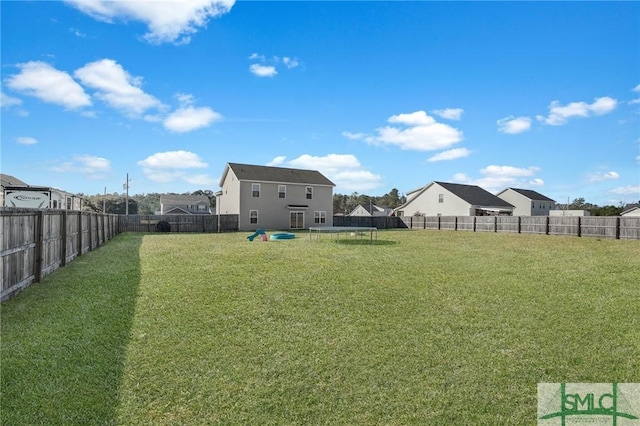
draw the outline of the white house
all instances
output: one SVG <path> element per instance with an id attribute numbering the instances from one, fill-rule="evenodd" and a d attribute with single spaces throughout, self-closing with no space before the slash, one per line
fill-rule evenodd
<path id="1" fill-rule="evenodd" d="M 548 216 L 550 211 L 555 206 L 555 201 L 533 190 L 513 188 L 507 188 L 496 194 L 496 196 L 506 201 L 514 206 L 513 215 L 516 216 Z"/>
<path id="2" fill-rule="evenodd" d="M 162 194 L 160 197 L 160 215 L 168 215 L 183 214 L 187 215 L 198 214 L 212 214 L 209 199 L 206 195 L 199 196 L 192 195 Z"/>
<path id="3" fill-rule="evenodd" d="M 251 231 L 259 228 L 275 230 L 294 229 L 303 229 L 314 226 L 333 226 L 333 191 L 334 183 L 319 172 L 314 170 L 297 169 L 232 163 L 228 163 L 225 167 L 220 182 L 221 190 L 216 193 L 216 210 L 218 214 L 239 214 L 238 229 L 242 231 Z"/>
<path id="4" fill-rule="evenodd" d="M 395 209 L 397 216 L 412 216 L 416 215 L 431 216 L 473 216 L 496 215 L 511 215 L 514 207 L 506 201 L 477 186 L 433 181 L 425 186 L 407 193 L 407 202 Z"/>
<path id="5" fill-rule="evenodd" d="M 393 209 L 387 207 L 379 206 L 372 204 L 360 204 L 348 215 L 351 216 L 367 217 L 378 216 L 390 216 L 394 213 Z"/>
<path id="6" fill-rule="evenodd" d="M 624 208 L 624 209 L 620 214 L 621 216 L 625 216 L 629 217 L 634 216 L 640 216 L 640 204 L 627 204 Z"/>

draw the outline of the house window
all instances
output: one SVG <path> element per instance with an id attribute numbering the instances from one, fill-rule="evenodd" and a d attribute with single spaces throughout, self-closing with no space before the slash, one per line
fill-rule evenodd
<path id="1" fill-rule="evenodd" d="M 197 206 L 197 211 L 207 211 L 207 206 L 203 204 Z"/>
<path id="2" fill-rule="evenodd" d="M 278 197 L 282 199 L 286 198 L 286 186 L 284 185 L 278 185 Z"/>
<path id="3" fill-rule="evenodd" d="M 250 210 L 249 213 L 250 224 L 257 224 L 258 222 L 258 210 Z"/>
<path id="4" fill-rule="evenodd" d="M 444 194 L 439 194 L 438 197 L 438 201 L 439 203 L 443 203 Z"/>
<path id="5" fill-rule="evenodd" d="M 306 187 L 306 199 L 312 199 L 313 197 L 313 188 L 311 187 Z"/>
<path id="6" fill-rule="evenodd" d="M 257 198 L 261 197 L 260 196 L 260 184 L 258 183 L 253 183 L 252 186 L 252 197 Z"/>
<path id="7" fill-rule="evenodd" d="M 325 224 L 326 222 L 326 211 L 315 211 L 314 214 L 314 223 L 317 224 Z"/>

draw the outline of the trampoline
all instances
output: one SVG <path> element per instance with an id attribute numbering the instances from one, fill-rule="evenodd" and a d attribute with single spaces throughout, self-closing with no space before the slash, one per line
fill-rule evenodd
<path id="1" fill-rule="evenodd" d="M 323 227 L 309 227 L 309 240 L 312 241 L 312 234 L 316 233 L 316 239 L 320 239 L 320 234 L 327 233 L 333 236 L 335 235 L 336 239 L 340 239 L 340 234 L 344 234 L 345 239 L 348 235 L 352 235 L 358 238 L 363 238 L 368 232 L 371 243 L 375 238 L 377 240 L 377 227 L 353 227 L 331 226 L 327 226 Z"/>

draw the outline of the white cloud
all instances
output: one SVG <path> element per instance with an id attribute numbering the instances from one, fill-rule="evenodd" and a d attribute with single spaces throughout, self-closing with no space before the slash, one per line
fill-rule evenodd
<path id="1" fill-rule="evenodd" d="M 31 137 L 20 137 L 16 138 L 16 140 L 19 144 L 26 145 L 32 145 L 37 144 L 37 140 L 35 138 Z"/>
<path id="2" fill-rule="evenodd" d="M 540 121 L 546 124 L 556 126 L 566 124 L 569 119 L 575 117 L 588 117 L 594 115 L 604 115 L 614 110 L 617 106 L 618 101 L 610 97 L 601 97 L 596 99 L 590 105 L 585 102 L 573 102 L 563 106 L 557 100 L 552 102 L 549 107 L 550 114 L 546 117 L 538 115 L 536 118 Z"/>
<path id="3" fill-rule="evenodd" d="M 121 111 L 130 116 L 140 116 L 146 111 L 151 108 L 163 108 L 162 103 L 154 97 L 146 93 L 140 88 L 143 80 L 139 77 L 133 77 L 119 64 L 115 61 L 110 59 L 104 59 L 87 64 L 83 67 L 75 71 L 74 75 L 85 85 L 98 91 L 96 96 L 104 101 L 109 105 L 114 108 Z"/>
<path id="4" fill-rule="evenodd" d="M 437 110 L 433 110 L 432 113 L 446 119 L 453 120 L 460 120 L 464 111 L 460 108 L 446 108 L 448 109 Z"/>
<path id="5" fill-rule="evenodd" d="M 281 58 L 276 56 L 269 58 L 261 54 L 256 53 L 252 53 L 248 59 L 259 62 L 250 65 L 250 72 L 259 77 L 273 77 L 279 73 L 277 68 L 281 64 L 289 70 L 300 66 L 300 61 L 296 58 L 285 56 Z"/>
<path id="6" fill-rule="evenodd" d="M 91 99 L 84 91 L 82 87 L 67 73 L 56 69 L 50 65 L 46 63 L 38 61 L 32 61 L 17 65 L 21 69 L 20 73 L 7 78 L 6 83 L 9 88 L 18 92 L 41 99 L 42 101 L 59 105 L 69 109 L 75 109 L 85 107 L 91 105 Z"/>
<path id="7" fill-rule="evenodd" d="M 609 171 L 611 172 L 599 173 L 595 173 L 589 176 L 589 181 L 591 182 L 595 182 L 609 180 L 615 180 L 620 178 L 618 177 L 620 177 L 618 173 L 614 171 Z"/>
<path id="8" fill-rule="evenodd" d="M 10 96 L 5 94 L 4 92 L 0 91 L 0 107 L 5 108 L 10 108 L 14 106 L 18 106 L 22 104 L 22 100 Z"/>
<path id="9" fill-rule="evenodd" d="M 611 194 L 622 195 L 629 195 L 634 199 L 640 199 L 640 185 L 626 185 L 628 186 L 619 187 L 612 189 L 609 191 Z"/>
<path id="10" fill-rule="evenodd" d="M 202 107 L 198 108 L 189 106 L 178 109 L 169 115 L 164 121 L 164 127 L 172 132 L 183 133 L 188 132 L 209 126 L 212 122 L 220 120 L 222 115 L 207 107 Z"/>
<path id="11" fill-rule="evenodd" d="M 635 86 L 632 90 L 632 91 L 640 93 L 640 84 L 639 84 Z"/>
<path id="12" fill-rule="evenodd" d="M 441 152 L 431 157 L 426 161 L 433 162 L 451 160 L 462 158 L 466 157 L 470 155 L 470 151 L 465 148 L 457 148 Z"/>
<path id="13" fill-rule="evenodd" d="M 101 157 L 90 155 L 76 155 L 70 161 L 65 161 L 51 168 L 52 171 L 62 173 L 82 173 L 86 178 L 95 180 L 103 178 L 105 174 L 111 170 L 111 165 L 109 160 Z"/>
<path id="14" fill-rule="evenodd" d="M 140 166 L 151 169 L 179 169 L 202 168 L 208 167 L 207 163 L 203 162 L 201 158 L 196 154 L 188 151 L 181 150 L 177 151 L 173 151 L 157 153 L 150 156 L 145 159 L 138 162 Z"/>
<path id="15" fill-rule="evenodd" d="M 418 111 L 411 113 L 394 115 L 389 118 L 388 122 L 396 126 L 387 126 L 377 129 L 378 135 L 366 137 L 364 141 L 376 145 L 392 145 L 404 150 L 429 151 L 434 150 L 445 149 L 463 140 L 463 133 L 457 129 L 448 125 L 437 122 L 434 118 L 427 115 L 425 111 Z"/>
<path id="16" fill-rule="evenodd" d="M 537 167 L 520 168 L 511 166 L 490 165 L 480 170 L 482 177 L 478 178 L 472 178 L 462 173 L 458 173 L 454 175 L 454 181 L 467 184 L 476 185 L 490 192 L 496 192 L 507 187 L 517 187 L 540 186 L 545 185 L 542 179 L 533 177 L 541 170 Z"/>
<path id="17" fill-rule="evenodd" d="M 499 132 L 510 134 L 516 134 L 528 131 L 531 127 L 532 120 L 528 117 L 516 117 L 510 116 L 497 120 L 498 128 Z"/>
<path id="18" fill-rule="evenodd" d="M 353 140 L 359 140 L 365 138 L 367 135 L 363 133 L 354 133 L 346 131 L 345 131 L 341 133 L 343 134 L 342 135 L 348 139 Z"/>
<path id="19" fill-rule="evenodd" d="M 283 64 L 289 69 L 295 68 L 299 66 L 299 62 L 297 59 L 293 59 L 288 57 L 283 57 L 282 60 Z"/>
<path id="20" fill-rule="evenodd" d="M 197 154 L 188 151 L 180 150 L 166 152 L 156 153 L 136 163 L 141 166 L 146 177 L 155 182 L 160 183 L 167 183 L 181 180 L 194 185 L 200 185 L 204 184 L 213 186 L 216 182 L 213 178 L 201 173 L 193 175 L 188 173 L 190 169 L 196 169 L 207 168 L 208 164 L 203 161 Z"/>
<path id="21" fill-rule="evenodd" d="M 230 11 L 236 0 L 173 0 L 151 1 L 73 0 L 66 0 L 67 3 L 85 13 L 99 20 L 111 23 L 115 21 L 140 21 L 146 24 L 149 32 L 143 36 L 148 42 L 156 44 L 171 42 L 177 44 L 185 44 L 190 42 L 190 36 L 206 26 L 210 18 L 218 17 Z"/>
<path id="22" fill-rule="evenodd" d="M 268 165 L 306 169 L 318 170 L 336 184 L 335 193 L 341 193 L 362 192 L 371 190 L 380 187 L 382 181 L 382 177 L 364 169 L 357 158 L 353 155 L 349 154 L 329 154 L 325 156 L 313 156 L 306 154 L 287 162 L 284 156 L 275 157 Z"/>
<path id="23" fill-rule="evenodd" d="M 252 64 L 250 67 L 250 72 L 257 76 L 262 77 L 271 77 L 276 76 L 277 72 L 274 66 L 270 66 L 257 64 Z"/>

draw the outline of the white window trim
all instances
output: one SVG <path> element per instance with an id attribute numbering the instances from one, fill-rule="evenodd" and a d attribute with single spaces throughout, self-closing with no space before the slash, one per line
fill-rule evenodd
<path id="1" fill-rule="evenodd" d="M 286 185 L 278 185 L 278 198 L 285 199 L 286 199 Z M 283 198 L 282 196 L 281 198 L 280 194 L 284 194 Z M 281 190 L 282 188 L 282 192 Z"/>
<path id="2" fill-rule="evenodd" d="M 305 189 L 305 199 L 313 199 L 313 187 L 309 186 L 308 185 Z"/>
<path id="3" fill-rule="evenodd" d="M 259 211 L 257 210 L 249 210 L 249 223 L 252 224 L 258 224 L 259 222 Z M 252 222 L 254 211 L 255 213 L 255 222 Z"/>
<path id="4" fill-rule="evenodd" d="M 326 211 L 314 211 L 314 223 L 317 224 L 326 224 Z"/>
<path id="5" fill-rule="evenodd" d="M 261 192 L 261 184 L 259 183 L 252 183 L 251 191 L 253 199 L 254 198 L 260 198 Z M 257 196 L 253 194 L 256 192 L 259 194 Z M 257 187 L 257 191 L 256 189 L 253 189 Z"/>

